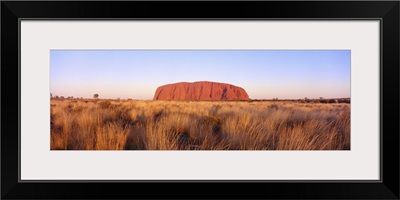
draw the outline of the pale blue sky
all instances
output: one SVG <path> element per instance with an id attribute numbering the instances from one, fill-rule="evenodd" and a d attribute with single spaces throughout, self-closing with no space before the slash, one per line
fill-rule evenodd
<path id="1" fill-rule="evenodd" d="M 51 50 L 50 81 L 50 88 L 52 95 L 92 98 L 94 93 L 98 93 L 100 98 L 113 98 L 152 99 L 157 87 L 166 84 L 178 82 L 211 81 L 233 84 L 244 88 L 251 99 L 265 99 L 278 98 L 282 99 L 315 98 L 323 97 L 328 98 L 335 98 L 350 97 L 350 50 L 203 50 Z"/>

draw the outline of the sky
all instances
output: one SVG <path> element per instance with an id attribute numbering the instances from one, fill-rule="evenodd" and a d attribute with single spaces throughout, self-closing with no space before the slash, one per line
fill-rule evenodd
<path id="1" fill-rule="evenodd" d="M 235 85 L 244 88 L 251 99 L 270 99 L 274 98 L 283 99 L 317 98 L 321 97 L 328 98 L 345 98 L 350 97 L 350 50 L 50 50 L 50 91 L 53 95 L 92 98 L 95 93 L 99 94 L 99 99 L 114 99 L 118 98 L 125 99 L 129 98 L 141 100 L 152 99 L 157 88 L 162 85 L 179 82 L 211 81 Z"/>

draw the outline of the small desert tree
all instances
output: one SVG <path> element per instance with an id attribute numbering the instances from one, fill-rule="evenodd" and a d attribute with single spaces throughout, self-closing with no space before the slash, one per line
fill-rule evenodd
<path id="1" fill-rule="evenodd" d="M 93 95 L 93 98 L 98 99 L 99 95 L 99 93 L 98 95 L 97 93 Z"/>

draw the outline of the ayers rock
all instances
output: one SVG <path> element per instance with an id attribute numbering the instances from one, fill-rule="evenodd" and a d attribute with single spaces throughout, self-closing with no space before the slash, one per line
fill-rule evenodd
<path id="1" fill-rule="evenodd" d="M 243 88 L 229 84 L 223 83 L 204 81 L 200 81 L 198 82 L 182 82 L 164 85 L 157 88 L 153 100 L 249 100 L 249 96 Z"/>

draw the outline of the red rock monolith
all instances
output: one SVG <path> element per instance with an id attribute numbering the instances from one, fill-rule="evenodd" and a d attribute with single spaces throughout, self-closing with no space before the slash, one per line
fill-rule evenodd
<path id="1" fill-rule="evenodd" d="M 192 82 L 194 83 L 186 82 L 182 82 L 164 85 L 157 88 L 153 100 L 249 100 L 249 97 L 247 93 L 243 88 L 229 84 L 223 83 L 204 81 Z"/>

